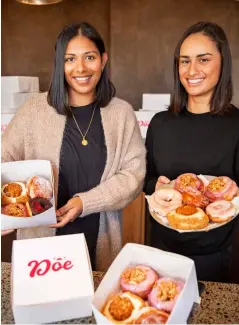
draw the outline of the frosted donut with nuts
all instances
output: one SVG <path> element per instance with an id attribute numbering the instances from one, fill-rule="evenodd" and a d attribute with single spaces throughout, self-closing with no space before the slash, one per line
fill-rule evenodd
<path id="1" fill-rule="evenodd" d="M 118 295 L 109 300 L 104 308 L 102 312 L 104 316 L 112 322 L 116 324 L 132 324 L 139 310 L 145 306 L 145 303 L 143 299 L 129 292 L 125 292 L 123 293 Z"/>
<path id="2" fill-rule="evenodd" d="M 174 186 L 174 189 L 180 192 L 180 193 L 193 191 L 194 189 L 198 190 L 203 193 L 204 191 L 204 187 L 205 187 L 203 182 L 196 174 L 190 173 L 185 173 L 183 174 L 182 174 L 176 178 Z"/>
<path id="3" fill-rule="evenodd" d="M 170 278 L 159 278 L 161 279 L 157 280 L 152 290 L 148 296 L 148 301 L 150 305 L 160 310 L 163 310 L 167 312 L 171 312 L 179 296 L 179 295 L 183 288 L 184 284 L 184 282 L 175 280 Z"/>
<path id="4" fill-rule="evenodd" d="M 159 277 L 155 270 L 154 271 L 151 267 L 144 265 L 138 265 L 136 266 L 129 267 L 121 274 L 120 281 L 120 286 L 123 292 L 124 291 L 128 291 L 139 296 L 144 299 L 148 297 L 147 296 L 151 290 L 155 282 Z"/>
<path id="5" fill-rule="evenodd" d="M 226 176 L 219 176 L 221 177 L 217 177 L 210 181 L 206 188 L 205 193 L 205 195 L 209 198 L 212 203 L 216 200 L 226 200 L 230 201 L 236 196 L 238 192 L 238 188 L 236 183 L 233 180 Z"/>

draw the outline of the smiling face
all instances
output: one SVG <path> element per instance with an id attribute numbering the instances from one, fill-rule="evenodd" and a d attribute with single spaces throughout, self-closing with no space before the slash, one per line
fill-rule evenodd
<path id="1" fill-rule="evenodd" d="M 187 92 L 189 97 L 200 96 L 207 96 L 211 97 L 213 91 L 219 80 L 221 68 L 221 56 L 216 46 L 216 43 L 206 36 L 200 33 L 196 34 L 193 34 L 187 37 L 182 44 L 180 51 L 179 64 L 179 77 L 182 84 Z"/>
<path id="2" fill-rule="evenodd" d="M 95 44 L 90 40 L 82 35 L 78 35 L 71 40 L 68 44 L 66 49 L 64 69 L 66 82 L 68 83 L 68 90 L 69 100 L 70 104 L 75 106 L 79 105 L 85 105 L 90 103 L 94 100 L 96 92 L 96 87 L 100 79 L 102 71 L 104 67 L 107 60 L 107 54 L 105 53 L 101 56 Z"/>

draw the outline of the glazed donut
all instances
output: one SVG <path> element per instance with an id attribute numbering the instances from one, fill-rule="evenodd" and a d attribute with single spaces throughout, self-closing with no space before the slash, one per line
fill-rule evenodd
<path id="1" fill-rule="evenodd" d="M 150 197 L 149 203 L 152 210 L 162 216 L 166 216 L 170 211 L 174 210 L 178 207 L 182 205 L 182 197 L 181 193 L 173 189 L 167 188 L 160 188 L 160 189 L 153 193 Z"/>
<path id="2" fill-rule="evenodd" d="M 201 208 L 195 207 L 191 205 L 185 205 L 183 206 L 178 208 L 174 211 L 172 211 L 167 215 L 168 221 L 170 226 L 175 229 L 188 230 L 202 229 L 208 226 L 209 222 L 209 218 Z"/>
<path id="3" fill-rule="evenodd" d="M 218 223 L 222 223 L 230 221 L 235 214 L 236 212 L 236 210 L 232 203 L 230 201 L 222 200 L 218 200 L 210 204 L 206 207 L 206 212 L 211 221 Z"/>
<path id="4" fill-rule="evenodd" d="M 129 292 L 125 292 L 123 293 L 118 295 L 109 300 L 103 310 L 103 315 L 113 323 L 118 324 L 132 324 L 139 310 L 145 306 L 145 303 L 143 299 Z"/>
<path id="5" fill-rule="evenodd" d="M 31 208 L 33 215 L 37 215 L 44 212 L 49 209 L 53 206 L 50 201 L 44 198 L 36 197 L 38 198 L 30 199 L 29 204 Z"/>
<path id="6" fill-rule="evenodd" d="M 40 197 L 49 200 L 51 199 L 53 194 L 51 182 L 46 179 L 42 177 L 38 176 L 32 176 L 27 182 L 28 195 L 32 198 Z"/>
<path id="7" fill-rule="evenodd" d="M 152 269 L 152 268 L 145 265 L 136 265 L 138 266 L 133 266 L 129 267 L 121 274 L 120 279 L 120 286 L 123 292 L 127 291 L 137 295 L 144 299 L 148 297 L 147 296 L 151 290 L 155 282 L 159 277 L 155 270 Z"/>
<path id="8" fill-rule="evenodd" d="M 196 174 L 190 173 L 184 173 L 186 174 L 182 174 L 176 178 L 174 186 L 175 190 L 179 191 L 181 193 L 185 192 L 189 192 L 194 189 L 198 190 L 203 193 L 204 191 L 204 185 L 203 181 L 199 178 L 198 178 Z"/>
<path id="9" fill-rule="evenodd" d="M 28 202 L 25 203 L 27 204 L 16 203 L 12 203 L 5 206 L 1 209 L 1 213 L 9 216 L 16 217 L 31 217 L 32 215 L 30 207 Z"/>
<path id="10" fill-rule="evenodd" d="M 171 312 L 172 311 L 177 299 L 178 299 L 180 293 L 183 288 L 184 284 L 182 281 L 177 281 L 170 278 L 162 278 L 158 280 L 157 280 L 152 290 L 148 296 L 148 300 L 150 305 L 160 310 L 163 310 L 167 312 Z"/>
<path id="11" fill-rule="evenodd" d="M 133 324 L 164 324 L 167 322 L 169 315 L 169 314 L 164 311 L 156 309 L 157 308 L 151 307 L 144 307 L 138 312 L 137 317 L 136 319 L 135 319 Z"/>
<path id="12" fill-rule="evenodd" d="M 202 208 L 203 209 L 210 203 L 209 199 L 199 191 L 195 189 L 196 190 L 189 192 L 191 193 L 185 192 L 182 193 L 182 198 L 183 204 L 187 205 L 191 205 Z M 194 191 L 194 195 L 193 193 Z"/>
<path id="13" fill-rule="evenodd" d="M 27 192 L 25 184 L 21 182 L 10 182 L 2 186 L 1 193 L 1 204 L 3 205 L 7 205 L 13 203 L 26 203 L 28 200 Z"/>
<path id="14" fill-rule="evenodd" d="M 217 177 L 210 181 L 207 187 L 206 188 L 205 195 L 209 198 L 212 203 L 216 200 L 226 200 L 230 201 L 237 195 L 238 189 L 237 185 L 233 180 L 226 176 L 220 176 L 222 177 Z"/>

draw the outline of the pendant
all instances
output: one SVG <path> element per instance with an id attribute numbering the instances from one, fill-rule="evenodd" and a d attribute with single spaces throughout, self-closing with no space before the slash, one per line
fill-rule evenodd
<path id="1" fill-rule="evenodd" d="M 82 141 L 83 142 L 81 142 L 83 146 L 85 146 L 89 143 L 88 142 L 84 137 Z"/>

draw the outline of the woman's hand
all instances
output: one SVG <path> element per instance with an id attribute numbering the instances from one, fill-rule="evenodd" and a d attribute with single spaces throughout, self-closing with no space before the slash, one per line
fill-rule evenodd
<path id="1" fill-rule="evenodd" d="M 12 229 L 8 229 L 10 230 L 2 230 L 1 232 L 1 236 L 7 235 L 14 232 L 16 230 Z"/>
<path id="2" fill-rule="evenodd" d="M 165 176 L 160 176 L 158 179 L 158 180 L 155 187 L 155 191 L 157 191 L 161 186 L 165 184 L 169 184 L 170 183 L 170 179 L 169 179 Z"/>
<path id="3" fill-rule="evenodd" d="M 56 228 L 60 228 L 66 225 L 67 223 L 72 222 L 82 213 L 83 208 L 83 204 L 81 199 L 79 198 L 81 197 L 75 197 L 71 199 L 70 199 L 65 206 L 61 207 L 60 209 L 56 211 L 57 221 L 58 221 L 57 224 L 52 225 L 49 227 Z"/>

